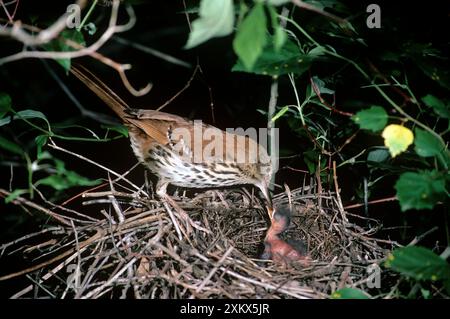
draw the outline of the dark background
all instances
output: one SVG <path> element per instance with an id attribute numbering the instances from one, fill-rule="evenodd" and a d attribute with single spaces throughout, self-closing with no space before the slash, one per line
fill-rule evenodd
<path id="1" fill-rule="evenodd" d="M 134 7 L 137 18 L 135 27 L 119 36 L 174 56 L 195 66 L 197 58 L 203 71 L 195 77 L 188 89 L 163 110 L 193 119 L 199 119 L 223 129 L 230 127 L 265 127 L 267 119 L 255 109 L 266 110 L 269 101 L 271 78 L 230 71 L 236 60 L 232 47 L 232 36 L 213 39 L 191 50 L 183 50 L 189 32 L 182 1 L 140 1 Z M 346 1 L 353 15 L 353 22 L 367 43 L 367 47 L 335 39 L 334 45 L 345 55 L 352 58 L 367 57 L 376 61 L 380 53 L 388 48 L 398 49 L 398 45 L 406 39 L 431 42 L 448 55 L 449 6 L 447 1 L 430 1 L 418 3 L 407 1 L 374 1 L 382 7 L 382 30 L 376 30 L 360 27 L 365 24 L 367 1 Z M 36 109 L 44 113 L 52 123 L 68 119 L 97 131 L 100 127 L 98 121 L 83 117 L 49 72 L 49 67 L 87 109 L 113 116 L 107 107 L 74 77 L 68 76 L 56 62 L 48 60 L 44 63 L 35 59 L 26 59 L 0 66 L 0 90 L 11 95 L 15 110 Z M 154 87 L 148 95 L 139 98 L 133 97 L 124 88 L 117 73 L 112 69 L 89 57 L 75 60 L 87 67 L 106 83 L 133 107 L 156 109 L 180 90 L 191 77 L 193 70 L 175 65 L 117 42 L 113 38 L 98 51 L 120 63 L 130 63 L 134 67 L 126 74 L 134 87 L 141 87 L 150 81 Z M 381 231 L 377 236 L 409 242 L 416 234 L 447 222 L 443 213 L 446 208 L 441 205 L 432 211 L 401 213 L 397 201 L 369 206 L 370 217 L 380 220 L 389 230 Z M 57 142 L 62 146 L 83 155 L 119 172 L 124 172 L 136 162 L 126 138 L 106 143 Z M 0 203 L 0 244 L 41 227 L 43 220 L 29 215 L 13 205 L 4 206 Z M 29 1 L 21 1 L 16 18 L 43 28 L 65 11 L 70 1 Z M 344 205 L 360 202 L 355 196 L 355 190 L 368 172 L 364 166 L 346 166 L 338 172 Z M 382 100 L 371 90 L 361 90 L 353 85 L 351 72 L 335 82 L 337 105 L 353 99 L 374 102 Z M 286 166 L 307 170 L 301 155 L 281 160 L 276 182 L 281 185 L 287 183 L 292 190 L 302 185 L 305 174 L 288 170 Z M 313 146 L 293 132 L 282 118 L 277 124 L 280 128 L 280 147 L 283 154 L 299 155 Z M 51 150 L 54 155 L 66 161 L 67 167 L 93 179 L 105 177 L 104 172 L 82 161 Z M 410 70 L 410 83 L 418 97 L 426 94 L 430 86 L 439 91 L 439 87 L 414 69 L 413 61 L 405 61 L 403 67 Z M 91 38 L 85 33 L 88 44 L 103 31 L 108 20 L 110 8 L 97 6 L 90 20 L 98 24 L 97 34 Z M 294 95 L 286 76 L 279 78 L 279 106 L 295 103 Z M 370 199 L 384 198 L 396 195 L 393 186 L 397 176 L 383 180 L 383 185 L 372 192 Z M 347 155 L 364 145 L 383 145 L 382 138 L 360 134 L 354 142 L 355 146 L 346 147 Z M 320 26 L 320 20 L 327 24 L 326 18 L 313 13 L 297 10 L 297 16 L 304 26 Z M 19 51 L 22 47 L 14 41 L 0 37 L 0 51 L 3 56 Z M 327 61 L 313 65 L 314 74 L 331 74 L 330 70 L 338 70 L 343 66 Z M 0 167 L 0 187 L 8 189 L 10 175 L 8 167 Z M 429 246 L 446 240 L 442 229 L 423 242 Z M 144 170 L 140 166 L 128 177 L 140 186 L 144 181 Z M 24 171 L 16 167 L 13 188 L 22 186 L 25 181 Z M 15 263 L 5 264 L 0 257 L 0 266 L 2 275 Z M 80 192 L 80 188 L 70 190 L 63 198 L 68 198 Z M 126 22 L 126 14 L 122 7 L 119 22 Z M 19 140 L 29 138 L 28 132 L 23 132 Z M 352 209 L 352 213 L 363 214 L 363 209 Z M 187 1 L 188 7 L 192 7 L 197 1 Z M 354 112 L 355 108 L 348 104 L 347 111 Z M 72 208 L 77 208 L 80 203 L 74 203 Z M 347 118 L 342 122 L 351 125 Z"/>

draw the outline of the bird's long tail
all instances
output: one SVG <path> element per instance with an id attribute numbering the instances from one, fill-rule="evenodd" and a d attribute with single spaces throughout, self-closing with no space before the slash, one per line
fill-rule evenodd
<path id="1" fill-rule="evenodd" d="M 103 82 L 91 72 L 86 68 L 81 65 L 72 65 L 70 72 L 74 75 L 107 104 L 122 120 L 125 120 L 126 116 L 125 110 L 131 108 L 126 103 Z"/>

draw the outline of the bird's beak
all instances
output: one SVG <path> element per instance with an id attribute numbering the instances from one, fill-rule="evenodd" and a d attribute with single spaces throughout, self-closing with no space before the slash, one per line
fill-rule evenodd
<path id="1" fill-rule="evenodd" d="M 267 202 L 267 206 L 266 207 L 268 211 L 269 216 L 272 220 L 273 210 L 274 212 L 273 205 L 269 189 L 268 189 L 267 185 L 264 184 L 260 189 L 264 196 Z"/>

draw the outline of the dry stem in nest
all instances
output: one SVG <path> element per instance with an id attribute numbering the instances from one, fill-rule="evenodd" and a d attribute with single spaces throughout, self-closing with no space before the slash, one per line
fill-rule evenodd
<path id="1" fill-rule="evenodd" d="M 320 209 L 316 194 L 304 194 L 300 188 L 288 194 L 291 199 L 292 222 L 285 236 L 307 243 L 312 261 L 310 266 L 290 265 L 280 265 L 257 259 L 269 222 L 263 207 L 256 198 L 244 190 L 207 191 L 191 199 L 180 196 L 175 198 L 182 208 L 189 213 L 191 228 L 176 210 L 172 211 L 180 227 L 189 230 L 181 241 L 163 205 L 158 200 L 143 197 L 139 193 L 119 192 L 111 185 L 111 191 L 84 194 L 84 204 L 100 203 L 111 211 L 101 210 L 102 216 L 96 219 L 78 212 L 70 221 L 70 226 L 52 227 L 1 246 L 4 258 L 10 254 L 22 254 L 33 260 L 33 267 L 15 275 L 27 275 L 32 282 L 29 286 L 14 294 L 14 298 L 26 297 L 79 298 L 279 298 L 324 298 L 337 289 L 347 286 L 363 288 L 365 283 L 370 280 L 367 267 L 382 260 L 390 248 L 388 243 L 372 238 L 375 229 L 365 229 L 349 221 L 357 216 L 348 216 L 334 195 L 322 192 Z M 282 193 L 274 198 L 275 205 L 289 205 L 288 196 Z"/>

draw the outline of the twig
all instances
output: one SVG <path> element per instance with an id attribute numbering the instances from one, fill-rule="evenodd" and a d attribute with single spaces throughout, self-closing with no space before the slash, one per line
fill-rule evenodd
<path id="1" fill-rule="evenodd" d="M 275 135 L 276 133 L 274 126 L 274 122 L 272 120 L 275 114 L 275 109 L 277 104 L 278 92 L 278 80 L 273 80 L 271 85 L 270 92 L 270 97 L 268 109 L 268 114 L 267 123 L 269 143 L 269 147 L 268 151 L 270 155 L 273 167 L 277 164 L 278 158 L 277 139 Z M 268 186 L 270 191 L 274 191 L 275 175 L 276 172 L 273 172 Z"/>
<path id="2" fill-rule="evenodd" d="M 65 229 L 61 226 L 55 226 L 57 227 L 52 227 L 44 229 L 40 231 L 28 234 L 21 237 L 10 242 L 4 244 L 0 246 L 1 253 L 0 256 L 2 256 L 4 251 L 8 247 L 16 244 L 27 239 L 49 232 L 59 231 L 63 231 Z"/>
<path id="3" fill-rule="evenodd" d="M 28 58 L 61 59 L 69 59 L 89 55 L 96 51 L 105 44 L 114 33 L 123 32 L 128 30 L 135 24 L 136 18 L 131 7 L 127 7 L 127 12 L 129 13 L 130 19 L 125 25 L 116 25 L 120 0 L 113 0 L 110 19 L 108 27 L 98 40 L 88 47 L 83 47 L 83 49 L 76 51 L 56 52 L 58 51 L 23 51 L 0 59 L 0 65 L 21 59 Z M 34 46 L 44 44 L 56 37 L 66 26 L 68 12 L 57 20 L 50 31 L 47 29 L 40 32 L 38 37 L 30 36 L 23 31 L 20 22 L 16 22 L 13 27 L 3 31 L 0 31 L 0 35 L 12 37 L 19 40 L 26 46 Z"/>
<path id="4" fill-rule="evenodd" d="M 210 280 L 217 271 L 219 268 L 230 254 L 234 249 L 234 247 L 232 246 L 230 246 L 213 268 L 209 273 L 198 287 L 196 290 L 197 293 L 201 291 Z"/>
<path id="5" fill-rule="evenodd" d="M 197 63 L 197 65 L 195 68 L 193 73 L 190 78 L 182 89 L 179 91 L 172 97 L 162 105 L 157 108 L 156 111 L 160 111 L 174 100 L 182 93 L 188 88 L 190 87 L 191 83 L 193 80 L 199 69 L 199 65 Z"/>
<path id="6" fill-rule="evenodd" d="M 22 197 L 18 196 L 11 202 L 14 204 L 23 204 L 30 207 L 42 212 L 57 220 L 63 224 L 67 226 L 71 226 L 70 221 L 68 221 L 64 218 L 70 219 L 66 217 L 64 217 L 52 211 L 37 204 Z M 11 195 L 11 193 L 5 190 L 0 188 L 0 195 L 4 196 L 5 197 Z"/>
<path id="7" fill-rule="evenodd" d="M 58 150 L 76 157 L 81 159 L 102 169 L 125 181 L 134 188 L 140 193 L 147 197 L 148 195 L 141 189 L 133 183 L 124 177 L 124 175 L 121 175 L 110 169 L 79 154 L 70 151 L 56 145 L 53 140 L 50 139 L 51 143 L 48 144 L 48 146 L 54 149 Z"/>
<path id="8" fill-rule="evenodd" d="M 337 109 L 326 101 L 322 96 L 320 91 L 310 74 L 310 80 L 311 86 L 322 104 L 329 108 L 332 111 L 339 114 L 346 116 L 353 116 L 353 114 L 348 112 L 342 111 L 338 109 Z"/>
<path id="9" fill-rule="evenodd" d="M 84 248 L 79 251 L 80 252 L 76 252 L 71 256 L 55 267 L 51 270 L 38 281 L 39 284 L 41 284 L 45 281 L 52 277 L 60 271 L 65 266 L 70 263 L 73 259 L 77 257 L 79 253 L 83 252 L 86 248 Z M 10 297 L 10 299 L 17 299 L 29 292 L 33 290 L 33 285 L 30 285 Z"/>
<path id="10" fill-rule="evenodd" d="M 41 60 L 44 66 L 50 75 L 56 82 L 67 96 L 78 109 L 82 115 L 95 120 L 105 124 L 115 124 L 118 122 L 114 118 L 108 115 L 86 109 L 75 96 L 68 87 L 61 79 L 55 71 L 50 67 L 49 63 L 45 60 Z"/>
<path id="11" fill-rule="evenodd" d="M 340 195 L 340 190 L 338 185 L 337 176 L 336 165 L 336 161 L 333 161 L 333 176 L 335 189 L 336 193 L 337 201 L 338 206 L 343 218 L 344 222 L 347 222 L 347 219 L 345 215 L 345 212 Z"/>
<path id="12" fill-rule="evenodd" d="M 6 16 L 7 15 L 9 22 L 10 23 L 12 24 L 13 23 L 13 19 L 16 13 L 18 7 L 19 1 L 20 0 L 13 1 L 6 4 L 5 4 L 3 0 L 0 0 L 0 3 L 5 12 Z M 17 4 L 16 5 L 14 9 L 14 10 L 13 14 L 10 14 L 9 11 L 6 6 L 13 3 Z"/>
<path id="13" fill-rule="evenodd" d="M 26 274 L 40 269 L 55 262 L 64 258 L 70 255 L 75 252 L 77 252 L 76 248 L 72 248 L 59 255 L 54 257 L 49 260 L 33 266 L 20 271 L 15 272 L 4 276 L 0 276 L 0 281 L 6 280 Z M 79 245 L 79 249 L 83 248 L 102 237 L 104 235 L 104 231 L 99 231 L 90 238 L 84 241 Z"/>
<path id="14" fill-rule="evenodd" d="M 173 64 L 188 68 L 192 68 L 192 65 L 189 63 L 162 52 L 144 45 L 134 42 L 132 42 L 124 38 L 114 35 L 112 39 L 122 44 L 131 46 L 132 47 L 136 49 L 152 55 Z"/>
<path id="15" fill-rule="evenodd" d="M 367 203 L 368 205 L 381 203 L 398 200 L 396 196 L 393 196 L 391 197 L 380 199 L 370 201 Z M 361 207 L 365 205 L 364 203 L 358 203 L 360 204 L 355 204 L 349 205 L 344 207 L 345 210 Z"/>
<path id="16" fill-rule="evenodd" d="M 344 25 L 347 24 L 347 21 L 337 16 L 320 9 L 310 4 L 300 0 L 291 0 L 292 3 L 299 7 L 309 11 L 317 13 L 336 21 L 337 22 Z"/>
<path id="17" fill-rule="evenodd" d="M 118 219 L 119 224 L 124 222 L 125 218 L 119 205 L 114 195 L 108 195 L 108 197 L 111 201 L 112 205 Z M 111 191 L 113 192 L 115 191 L 114 186 L 114 185 L 111 180 L 109 174 L 108 175 L 108 179 Z"/>
<path id="18" fill-rule="evenodd" d="M 414 237 L 414 239 L 406 246 L 413 246 L 415 245 L 422 240 L 427 236 L 432 233 L 438 230 L 440 228 L 436 226 L 425 232 L 424 233 Z"/>
<path id="19" fill-rule="evenodd" d="M 41 45 L 47 43 L 58 36 L 67 26 L 67 20 L 70 14 L 68 11 L 61 16 L 51 26 L 44 30 L 34 35 L 31 35 L 24 31 L 22 27 L 22 23 L 19 21 L 15 22 L 11 21 L 12 17 L 8 16 L 8 17 L 13 25 L 12 27 L 0 28 L 0 36 L 8 36 L 22 43 L 26 46 L 32 46 Z M 75 4 L 82 8 L 86 5 L 86 0 L 79 0 Z M 6 63 L 2 61 L 4 59 L 0 59 L 0 64 Z"/>

